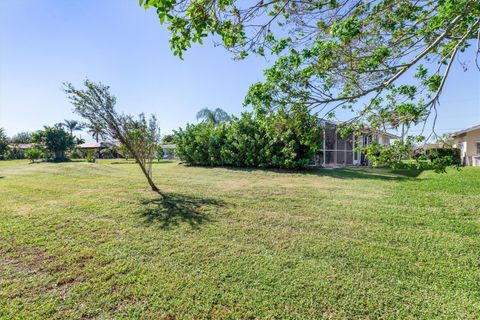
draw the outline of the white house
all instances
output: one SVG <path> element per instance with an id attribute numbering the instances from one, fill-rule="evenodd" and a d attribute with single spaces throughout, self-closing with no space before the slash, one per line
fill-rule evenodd
<path id="1" fill-rule="evenodd" d="M 452 136 L 454 140 L 454 146 L 460 149 L 460 154 L 462 163 L 467 166 L 480 166 L 480 125 L 476 125 L 476 126 L 463 130 L 453 133 Z"/>

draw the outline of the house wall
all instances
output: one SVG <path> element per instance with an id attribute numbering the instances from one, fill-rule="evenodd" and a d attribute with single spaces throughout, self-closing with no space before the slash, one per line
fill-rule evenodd
<path id="1" fill-rule="evenodd" d="M 480 129 L 477 129 L 455 137 L 454 142 L 456 146 L 462 150 L 462 155 L 461 153 L 463 163 L 468 166 L 479 165 L 476 160 L 477 156 L 480 162 L 480 155 L 477 151 L 477 142 L 480 142 Z M 462 143 L 464 147 L 462 148 Z"/>

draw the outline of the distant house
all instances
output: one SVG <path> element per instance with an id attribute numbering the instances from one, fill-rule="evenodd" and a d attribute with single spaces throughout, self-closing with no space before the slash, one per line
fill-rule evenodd
<path id="1" fill-rule="evenodd" d="M 174 159 L 175 157 L 175 149 L 176 145 L 174 144 L 161 144 L 160 147 L 162 148 L 163 152 L 163 159 Z"/>
<path id="2" fill-rule="evenodd" d="M 385 132 L 373 131 L 360 133 L 359 139 L 355 139 L 355 134 L 343 139 L 337 131 L 338 124 L 330 121 L 321 121 L 321 124 L 324 129 L 323 145 L 317 154 L 315 161 L 315 165 L 326 167 L 357 166 L 366 166 L 370 164 L 368 160 L 358 147 L 362 147 L 375 142 L 384 145 L 390 144 L 391 139 L 398 139 L 398 136 Z M 358 142 L 360 145 L 356 145 Z"/>
<path id="3" fill-rule="evenodd" d="M 103 149 L 112 147 L 113 145 L 112 143 L 104 142 L 87 142 L 89 143 L 85 143 L 77 145 L 77 148 L 81 150 L 94 150 L 99 151 Z"/>
<path id="4" fill-rule="evenodd" d="M 460 149 L 460 153 L 462 164 L 469 166 L 480 166 L 480 125 L 478 125 L 473 127 L 453 133 L 452 136 L 454 140 L 454 146 Z"/>
<path id="5" fill-rule="evenodd" d="M 35 146 L 33 145 L 35 144 L 29 143 L 25 144 L 9 144 L 8 147 L 12 149 L 16 148 L 19 149 L 24 150 L 29 149 Z"/>
<path id="6" fill-rule="evenodd" d="M 90 150 L 96 151 L 95 152 L 95 157 L 100 158 L 106 157 L 100 152 L 104 149 L 108 149 L 113 147 L 117 145 L 118 144 L 107 142 L 90 142 L 86 143 L 80 144 L 76 146 L 77 149 L 83 152 Z M 114 158 L 118 156 L 118 153 L 114 150 L 116 149 L 112 149 L 111 153 L 107 156 L 106 155 L 107 158 L 114 157 Z"/>

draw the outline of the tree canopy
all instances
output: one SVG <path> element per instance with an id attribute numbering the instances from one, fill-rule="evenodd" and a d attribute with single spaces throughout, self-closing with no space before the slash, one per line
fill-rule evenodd
<path id="1" fill-rule="evenodd" d="M 480 2 L 476 0 L 320 0 L 313 1 L 279 0 L 266 1 L 214 0 L 195 1 L 191 0 L 140 0 L 140 4 L 146 8 L 155 7 L 161 24 L 167 24 L 171 34 L 170 43 L 172 52 L 180 57 L 194 43 L 200 43 L 211 34 L 216 35 L 215 39 L 241 59 L 252 53 L 273 58 L 274 64 L 265 71 L 265 80 L 251 86 L 244 103 L 275 108 L 302 104 L 324 118 L 335 118 L 337 109 L 342 108 L 353 111 L 346 130 L 360 127 L 367 122 L 371 129 L 407 128 L 412 124 L 425 123 L 430 116 L 435 115 L 439 99 L 453 64 L 460 63 L 465 66 L 462 53 L 479 34 L 480 18 Z M 478 55 L 474 58 L 478 67 Z"/>
<path id="2" fill-rule="evenodd" d="M 65 152 L 70 149 L 74 147 L 75 143 L 75 139 L 73 135 L 70 134 L 63 129 L 62 125 L 58 124 L 52 127 L 46 127 L 42 130 L 35 133 L 32 138 L 32 142 L 38 144 L 45 149 L 52 156 L 54 161 L 60 161 L 65 159 Z"/>

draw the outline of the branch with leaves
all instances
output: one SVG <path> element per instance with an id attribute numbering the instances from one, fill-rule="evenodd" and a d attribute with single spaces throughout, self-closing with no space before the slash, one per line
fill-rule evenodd
<path id="1" fill-rule="evenodd" d="M 322 118 L 336 118 L 336 111 L 341 108 L 352 111 L 352 127 L 366 122 L 372 128 L 396 128 L 426 121 L 436 107 L 452 66 L 480 35 L 480 2 L 476 0 L 353 0 L 318 0 L 314 1 L 292 0 L 249 1 L 231 0 L 140 0 L 140 4 L 146 8 L 155 7 L 161 24 L 166 24 L 171 34 L 170 45 L 174 54 L 180 56 L 194 43 L 200 43 L 211 34 L 220 36 L 213 38 L 234 54 L 235 58 L 241 59 L 251 54 L 266 56 L 274 60 L 274 64 L 265 71 L 265 80 L 252 85 L 245 100 L 245 104 L 275 108 L 297 105 L 306 105 Z"/>

